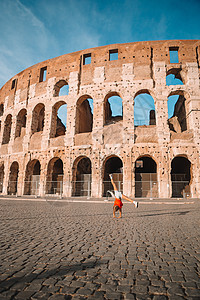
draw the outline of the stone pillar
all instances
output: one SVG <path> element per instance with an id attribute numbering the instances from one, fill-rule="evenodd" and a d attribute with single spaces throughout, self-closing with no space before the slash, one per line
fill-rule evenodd
<path id="1" fill-rule="evenodd" d="M 67 126 L 65 136 L 65 146 L 73 146 L 74 144 L 75 127 L 76 125 L 76 101 L 77 99 L 74 95 L 71 100 L 71 104 L 67 105 Z"/>
<path id="2" fill-rule="evenodd" d="M 134 105 L 133 96 L 132 98 L 129 94 L 123 96 L 123 143 L 127 145 L 130 144 L 130 145 L 134 143 Z"/>
<path id="3" fill-rule="evenodd" d="M 126 153 L 124 158 L 123 161 L 123 194 L 127 196 L 128 197 L 133 197 L 134 195 L 133 191 L 132 190 L 132 182 L 133 178 L 132 173 L 132 169 L 131 152 L 131 148 L 127 149 L 126 148 Z"/>
<path id="4" fill-rule="evenodd" d="M 159 95 L 155 101 L 156 119 L 156 126 L 158 139 L 158 143 L 160 144 L 164 144 L 170 142 L 170 132 L 168 124 L 168 113 L 167 98 L 161 95 Z"/>
<path id="5" fill-rule="evenodd" d="M 93 149 L 92 164 L 92 179 L 91 192 L 91 196 L 94 197 L 98 198 L 102 197 L 102 167 L 100 154 L 99 150 L 95 149 Z"/>
<path id="6" fill-rule="evenodd" d="M 9 178 L 10 168 L 10 160 L 8 159 L 4 161 L 4 175 L 3 184 L 3 188 L 2 195 L 7 195 L 7 191 Z"/>

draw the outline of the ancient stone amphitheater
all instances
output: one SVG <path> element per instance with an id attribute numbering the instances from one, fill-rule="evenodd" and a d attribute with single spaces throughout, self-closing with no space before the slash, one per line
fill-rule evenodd
<path id="1" fill-rule="evenodd" d="M 9 80 L 0 90 L 0 191 L 2 195 L 35 195 L 39 196 L 50 195 L 103 197 L 111 187 L 108 174 L 112 173 L 119 188 L 127 195 L 133 197 L 200 197 L 200 187 L 199 153 L 200 147 L 200 40 L 174 40 L 166 41 L 139 42 L 124 44 L 117 44 L 84 50 L 44 61 L 24 70 Z M 145 121 L 139 120 L 135 113 L 137 97 L 144 95 L 140 103 L 145 115 Z M 110 102 L 121 100 L 121 113 L 115 114 Z M 168 112 L 170 97 L 176 95 L 177 99 L 170 117 Z M 146 95 L 153 99 L 153 105 L 146 115 Z M 58 114 L 61 107 L 66 108 L 62 111 L 67 115 L 66 126 Z M 179 80 L 171 84 L 166 81 L 170 74 Z M 66 87 L 65 93 L 60 92 Z"/>

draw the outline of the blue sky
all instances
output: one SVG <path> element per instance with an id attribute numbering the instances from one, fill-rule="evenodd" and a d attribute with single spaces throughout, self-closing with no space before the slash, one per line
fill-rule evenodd
<path id="1" fill-rule="evenodd" d="M 0 88 L 13 76 L 24 69 L 32 65 L 50 58 L 92 47 L 96 47 L 114 43 L 121 43 L 152 40 L 183 39 L 200 39 L 200 19 L 199 15 L 200 7 L 200 0 L 167 0 L 163 1 L 153 0 L 63 0 L 0 0 L 0 26 L 1 30 L 0 39 Z"/>
<path id="2" fill-rule="evenodd" d="M 163 1 L 153 0 L 108 0 L 9 0 L 0 0 L 0 26 L 1 30 L 0 39 L 0 87 L 8 80 L 17 73 L 26 68 L 38 62 L 64 54 L 92 47 L 100 46 L 115 43 L 122 43 L 149 40 L 184 39 L 200 39 L 200 19 L 199 15 L 200 7 L 200 0 L 167 0 Z"/>

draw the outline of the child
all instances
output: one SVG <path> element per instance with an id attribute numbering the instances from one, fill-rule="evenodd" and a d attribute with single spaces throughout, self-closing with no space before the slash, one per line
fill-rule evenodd
<path id="1" fill-rule="evenodd" d="M 111 174 L 108 176 L 110 176 L 111 182 L 113 186 L 115 195 L 115 200 L 113 208 L 113 217 L 116 218 L 115 212 L 116 213 L 119 209 L 119 215 L 120 213 L 119 218 L 123 217 L 122 216 L 122 208 L 123 204 L 121 200 L 122 198 L 131 202 L 134 203 L 136 209 L 137 207 L 138 209 L 138 202 L 132 200 L 127 197 L 117 190 L 116 186 L 114 182 Z"/>

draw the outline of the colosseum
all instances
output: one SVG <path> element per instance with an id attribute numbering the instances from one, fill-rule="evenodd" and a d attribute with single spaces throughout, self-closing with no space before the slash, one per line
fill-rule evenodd
<path id="1" fill-rule="evenodd" d="M 126 196 L 147 198 L 156 197 L 165 198 L 200 197 L 200 163 L 199 159 L 200 141 L 200 40 L 174 40 L 170 41 L 151 41 L 109 45 L 75 52 L 41 62 L 24 70 L 9 80 L 0 90 L 0 194 L 21 196 L 25 195 L 44 196 L 59 195 L 63 197 L 83 196 L 100 198 L 105 196 L 112 187 L 108 176 L 111 172 L 118 187 Z M 60 110 L 64 116 L 66 123 L 59 114 Z"/>

